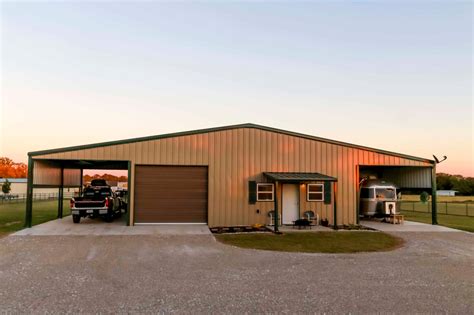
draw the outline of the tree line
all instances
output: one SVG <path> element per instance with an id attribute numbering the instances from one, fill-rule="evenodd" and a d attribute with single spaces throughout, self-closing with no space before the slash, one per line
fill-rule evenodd
<path id="1" fill-rule="evenodd" d="M 437 173 L 437 190 L 453 190 L 458 191 L 457 195 L 466 196 L 474 196 L 474 177 L 464 177 L 460 175 L 452 175 L 444 173 Z"/>
<path id="2" fill-rule="evenodd" d="M 106 181 L 110 181 L 127 182 L 128 179 L 127 176 L 116 176 L 111 174 L 107 174 L 107 173 L 102 175 L 96 174 L 91 176 L 89 175 L 84 175 L 83 178 L 84 182 L 89 182 L 93 179 L 105 179 Z"/>
<path id="3" fill-rule="evenodd" d="M 26 178 L 27 176 L 27 172 L 28 166 L 24 163 L 18 163 L 7 157 L 0 157 L 0 178 Z"/>

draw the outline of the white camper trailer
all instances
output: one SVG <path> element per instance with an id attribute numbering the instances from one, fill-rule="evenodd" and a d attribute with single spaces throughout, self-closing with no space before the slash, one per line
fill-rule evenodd
<path id="1" fill-rule="evenodd" d="M 397 213 L 396 205 L 397 197 L 396 185 L 380 180 L 366 180 L 361 184 L 360 195 L 359 214 L 362 216 L 373 216 L 382 217 Z"/>

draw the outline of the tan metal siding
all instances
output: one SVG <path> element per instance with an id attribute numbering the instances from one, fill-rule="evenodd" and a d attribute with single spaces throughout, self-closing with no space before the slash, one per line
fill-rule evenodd
<path id="1" fill-rule="evenodd" d="M 52 166 L 42 161 L 35 161 L 33 169 L 33 185 L 60 185 L 61 181 L 61 169 L 58 167 Z"/>
<path id="2" fill-rule="evenodd" d="M 134 188 L 134 164 L 167 165 L 208 165 L 209 179 L 209 226 L 247 225 L 268 222 L 267 213 L 275 208 L 273 202 L 258 202 L 254 205 L 248 204 L 248 180 L 264 181 L 263 171 L 318 172 L 338 178 L 338 224 L 352 224 L 356 222 L 357 165 L 406 165 L 431 166 L 427 163 L 402 158 L 315 140 L 305 139 L 294 136 L 252 128 L 242 128 L 186 136 L 153 140 L 127 144 L 112 145 L 108 147 L 70 151 L 66 156 L 71 159 L 95 159 L 99 157 L 111 160 L 130 160 L 132 164 L 132 192 Z M 317 211 L 322 218 L 327 218 L 332 223 L 332 205 L 311 202 L 307 210 Z M 34 158 L 66 158 L 63 152 L 48 155 L 36 156 Z M 131 197 L 131 216 L 133 219 L 133 191 Z M 255 213 L 258 208 L 261 214 Z M 277 195 L 281 198 L 280 190 Z"/>
<path id="3" fill-rule="evenodd" d="M 81 184 L 81 171 L 78 169 L 64 169 L 63 182 L 65 187 L 66 186 L 80 186 Z"/>

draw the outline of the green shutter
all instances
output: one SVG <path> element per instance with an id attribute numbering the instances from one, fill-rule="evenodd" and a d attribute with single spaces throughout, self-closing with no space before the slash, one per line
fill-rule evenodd
<path id="1" fill-rule="evenodd" d="M 324 204 L 331 204 L 332 185 L 332 182 L 327 181 L 325 182 L 324 183 Z"/>
<path id="2" fill-rule="evenodd" d="M 255 204 L 257 200 L 257 185 L 256 181 L 249 181 L 249 204 Z"/>

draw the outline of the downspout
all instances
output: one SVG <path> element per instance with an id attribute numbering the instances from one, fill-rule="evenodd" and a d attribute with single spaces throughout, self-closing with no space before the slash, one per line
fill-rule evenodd
<path id="1" fill-rule="evenodd" d="M 432 195 L 432 210 L 431 208 L 432 216 L 432 225 L 436 225 L 438 224 L 437 217 L 437 192 L 436 173 L 436 162 L 432 167 L 431 181 Z"/>
<path id="2" fill-rule="evenodd" d="M 34 162 L 31 156 L 29 154 L 28 159 L 28 168 L 27 189 L 27 196 L 26 205 L 25 218 L 25 222 L 24 227 L 29 228 L 31 228 L 32 224 L 32 210 L 33 188 L 33 172 Z"/>

